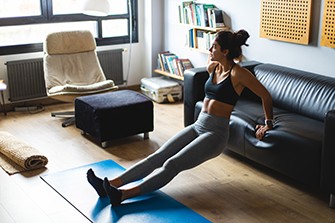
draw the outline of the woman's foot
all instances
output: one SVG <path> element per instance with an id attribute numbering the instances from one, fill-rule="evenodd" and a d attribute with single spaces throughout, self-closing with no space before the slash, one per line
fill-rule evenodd
<path id="1" fill-rule="evenodd" d="M 112 205 L 113 206 L 117 206 L 121 204 L 122 194 L 121 190 L 118 189 L 111 185 L 110 185 L 109 181 L 107 177 L 105 177 L 103 183 L 103 187 L 105 191 L 105 192 L 109 198 Z"/>
<path id="2" fill-rule="evenodd" d="M 103 184 L 103 180 L 99 178 L 95 175 L 93 170 L 91 169 L 90 168 L 87 172 L 87 177 L 88 181 L 93 187 L 96 191 L 100 197 L 106 197 L 107 195 L 104 189 Z"/>

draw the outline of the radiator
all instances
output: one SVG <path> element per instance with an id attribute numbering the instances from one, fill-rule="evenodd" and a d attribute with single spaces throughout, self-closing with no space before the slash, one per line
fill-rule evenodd
<path id="1" fill-rule="evenodd" d="M 45 85 L 44 73 L 43 68 L 43 58 L 38 58 L 34 59 L 30 59 L 13 61 L 9 61 L 5 63 L 7 67 L 8 84 L 9 96 L 9 101 L 14 102 L 43 98 L 47 97 Z M 124 84 L 123 75 L 123 66 L 122 55 L 123 49 L 114 49 L 116 50 L 98 51 L 97 53 L 100 63 L 106 77 L 106 79 L 110 79 L 114 81 L 116 85 L 120 85 Z"/>
<path id="2" fill-rule="evenodd" d="M 43 68 L 43 58 L 36 58 L 38 59 L 33 59 L 14 61 L 10 61 L 6 63 L 7 67 L 8 84 L 9 96 L 9 100 L 13 102 L 18 101 L 36 98 L 47 97 L 46 92 Z"/>
<path id="3" fill-rule="evenodd" d="M 106 77 L 106 79 L 113 80 L 116 85 L 120 85 L 124 84 L 123 73 L 123 64 L 122 55 L 123 49 L 115 49 L 117 50 L 99 51 L 97 53 L 98 57 L 102 68 Z"/>

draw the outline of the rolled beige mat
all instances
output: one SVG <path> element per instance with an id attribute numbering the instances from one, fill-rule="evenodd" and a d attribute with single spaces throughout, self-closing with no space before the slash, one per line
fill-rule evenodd
<path id="1" fill-rule="evenodd" d="M 0 132 L 0 165 L 8 174 L 12 174 L 29 170 L 37 169 L 45 167 L 48 162 L 48 158 L 41 154 L 38 150 L 22 141 L 9 133 L 5 132 Z"/>

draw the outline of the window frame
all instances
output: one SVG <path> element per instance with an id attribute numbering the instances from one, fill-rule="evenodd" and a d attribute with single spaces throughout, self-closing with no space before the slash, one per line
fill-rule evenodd
<path id="1" fill-rule="evenodd" d="M 130 35 L 125 36 L 102 38 L 102 21 L 112 19 L 128 19 L 128 31 L 130 26 L 130 18 L 132 18 L 132 42 L 138 42 L 138 0 L 131 0 L 132 6 L 132 15 L 129 15 L 129 8 L 127 14 L 111 15 L 104 17 L 100 17 L 90 16 L 82 14 L 72 14 L 52 15 L 52 0 L 40 0 L 41 4 L 41 11 L 42 15 L 38 16 L 17 17 L 5 18 L 0 18 L 0 26 L 30 25 L 35 24 L 43 24 L 65 22 L 92 21 L 97 21 L 97 33 L 98 37 L 95 38 L 97 46 L 114 45 L 119 44 L 130 43 Z M 28 44 L 5 46 L 0 46 L 0 55 L 6 55 L 22 53 L 38 52 L 43 51 L 43 43 L 36 43 L 32 44 Z"/>

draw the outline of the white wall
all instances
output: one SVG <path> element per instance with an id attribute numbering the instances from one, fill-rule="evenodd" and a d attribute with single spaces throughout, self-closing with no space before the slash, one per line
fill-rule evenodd
<path id="1" fill-rule="evenodd" d="M 164 22 L 164 0 L 144 0 L 144 15 L 142 18 L 144 21 L 144 38 L 140 41 L 144 42 L 144 47 L 141 55 L 138 60 L 144 61 L 145 67 L 144 73 L 144 77 L 152 77 L 152 71 L 156 68 L 157 64 L 157 55 L 161 50 L 163 45 L 164 37 L 164 28 L 162 25 Z"/>
<path id="2" fill-rule="evenodd" d="M 323 47 L 320 46 L 320 38 L 322 19 L 323 4 L 324 0 L 313 1 L 312 14 L 311 41 L 309 45 L 303 45 L 284 42 L 265 39 L 259 37 L 260 17 L 260 0 L 213 0 L 209 1 L 196 1 L 201 2 L 212 3 L 221 9 L 224 10 L 228 17 L 227 21 L 232 30 L 246 29 L 251 36 L 248 41 L 250 47 L 243 47 L 243 51 L 244 55 L 247 60 L 255 60 L 266 63 L 272 63 L 321 74 L 329 76 L 335 77 L 335 49 Z M 178 17 L 178 10 L 177 6 L 183 1 L 179 0 L 165 0 L 165 37 L 164 48 L 175 53 L 180 57 L 189 57 L 196 67 L 205 66 L 207 61 L 207 55 L 189 50 L 183 47 L 185 40 L 185 32 L 188 28 L 179 24 Z"/>

